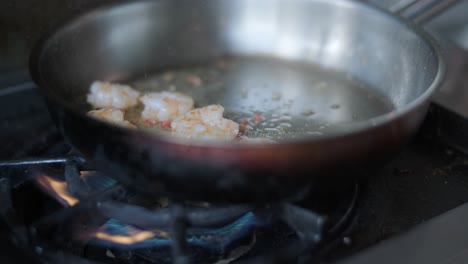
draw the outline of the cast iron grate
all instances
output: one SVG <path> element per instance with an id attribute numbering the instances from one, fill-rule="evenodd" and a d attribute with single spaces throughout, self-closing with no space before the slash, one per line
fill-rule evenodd
<path id="1" fill-rule="evenodd" d="M 246 243 L 251 246 L 245 255 L 239 258 L 239 263 L 282 263 L 295 261 L 301 263 L 309 263 L 323 242 L 339 235 L 351 218 L 358 196 L 358 186 L 344 199 L 348 202 L 337 216 L 326 216 L 287 202 L 280 202 L 259 207 L 250 205 L 220 205 L 206 208 L 194 207 L 184 201 L 170 200 L 170 207 L 159 210 L 150 210 L 137 204 L 129 204 L 129 197 L 135 197 L 131 190 L 107 177 L 107 182 L 112 181 L 112 185 L 100 183 L 97 191 L 84 181 L 80 172 L 92 170 L 92 166 L 79 156 L 69 155 L 59 157 L 35 159 L 33 158 L 0 162 L 0 166 L 14 171 L 16 167 L 28 168 L 21 177 L 3 177 L 0 196 L 5 197 L 0 213 L 10 230 L 22 230 L 9 236 L 24 249 L 33 250 L 38 259 L 45 258 L 57 258 L 61 255 L 65 258 L 71 252 L 75 256 L 87 257 L 84 251 L 90 252 L 87 243 L 69 243 L 73 238 L 70 230 L 76 229 L 77 219 L 86 219 L 79 224 L 89 230 L 96 229 L 109 219 L 146 230 L 159 228 L 170 233 L 170 246 L 166 255 L 139 252 L 140 257 L 136 258 L 133 250 L 119 250 L 105 253 L 117 261 L 115 263 L 140 263 L 145 260 L 151 264 L 155 257 L 163 258 L 171 263 L 203 263 L 194 259 L 207 256 L 194 256 L 193 249 L 186 238 L 190 237 L 189 230 L 199 230 L 230 223 L 247 215 L 255 216 L 255 223 L 249 231 L 255 233 L 255 227 L 264 228 L 268 225 L 281 222 L 286 228 L 292 242 L 271 254 L 260 251 L 258 255 L 248 254 L 256 240 L 251 235 Z M 66 184 L 68 194 L 80 201 L 75 204 L 47 212 L 38 212 L 39 218 L 26 223 L 11 201 L 12 193 L 22 186 L 28 186 L 47 171 L 55 171 Z M 60 254 L 52 253 L 56 247 L 64 251 Z M 233 258 L 232 254 L 226 254 L 222 258 Z M 60 237 L 50 237 L 51 233 L 60 234 Z M 106 177 L 94 171 L 95 177 Z M 15 175 L 11 171 L 8 175 Z"/>

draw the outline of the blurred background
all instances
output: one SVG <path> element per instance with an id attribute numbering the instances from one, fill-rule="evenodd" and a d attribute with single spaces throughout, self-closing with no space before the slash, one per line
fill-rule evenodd
<path id="1" fill-rule="evenodd" d="M 15 70 L 26 67 L 29 54 L 31 49 L 40 37 L 60 22 L 85 10 L 112 2 L 120 2 L 117 0 L 18 0 L 2 0 L 0 11 L 0 71 Z"/>

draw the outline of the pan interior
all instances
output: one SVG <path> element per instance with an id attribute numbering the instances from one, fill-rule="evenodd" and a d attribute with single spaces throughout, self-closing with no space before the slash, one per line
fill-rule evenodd
<path id="1" fill-rule="evenodd" d="M 85 113 L 89 108 L 85 101 L 90 85 L 95 80 L 125 82 L 132 80 L 140 89 L 164 90 L 169 87 L 151 85 L 155 73 L 182 66 L 199 65 L 226 56 L 234 56 L 235 69 L 219 78 L 209 79 L 210 65 L 176 68 L 182 72 L 199 72 L 205 84 L 197 88 L 178 86 L 178 90 L 192 95 L 199 106 L 218 102 L 227 109 L 227 117 L 237 120 L 258 113 L 268 120 L 258 131 L 259 135 L 282 136 L 297 136 L 300 132 L 334 134 L 329 132 L 338 128 L 345 133 L 354 129 L 368 129 L 376 116 L 380 124 L 425 102 L 435 82 L 440 81 L 440 63 L 436 50 L 430 41 L 413 26 L 379 10 L 356 1 L 336 0 L 235 0 L 162 0 L 157 1 L 135 1 L 96 10 L 74 20 L 57 31 L 45 42 L 32 66 L 34 74 L 44 92 L 76 112 Z M 286 118 L 275 123 L 273 115 Z M 273 130 L 282 126 L 285 130 L 280 133 Z"/>
<path id="2" fill-rule="evenodd" d="M 221 104 L 225 109 L 225 116 L 241 124 L 249 123 L 244 135 L 250 137 L 267 137 L 276 140 L 293 139 L 308 136 L 321 136 L 336 129 L 345 129 L 350 123 L 370 119 L 392 111 L 393 105 L 389 98 L 359 81 L 354 79 L 351 75 L 324 69 L 316 65 L 268 57 L 228 57 L 197 66 L 184 68 L 176 68 L 151 75 L 146 75 L 131 82 L 132 86 L 144 92 L 151 92 L 167 90 L 182 92 L 193 97 L 198 107 L 214 104 Z M 139 115 L 138 111 L 134 111 L 129 118 Z M 194 85 L 193 78 L 200 82 Z"/>

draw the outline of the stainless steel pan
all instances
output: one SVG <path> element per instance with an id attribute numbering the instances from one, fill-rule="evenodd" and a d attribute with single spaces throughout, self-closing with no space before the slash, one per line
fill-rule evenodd
<path id="1" fill-rule="evenodd" d="M 95 162 L 97 167 L 120 181 L 148 194 L 170 193 L 178 198 L 214 201 L 268 201 L 292 196 L 304 189 L 320 190 L 337 189 L 364 177 L 368 177 L 401 147 L 418 128 L 426 113 L 432 93 L 442 82 L 444 67 L 439 49 L 431 37 L 414 24 L 399 17 L 361 2 L 338 0 L 202 0 L 159 0 L 155 1 L 134 1 L 97 9 L 72 20 L 45 38 L 32 54 L 30 67 L 33 77 L 48 101 L 51 113 L 67 140 L 87 158 Z M 145 85 L 153 74 L 168 69 L 209 62 L 224 56 L 240 57 L 236 67 L 222 78 L 219 86 L 182 87 L 200 104 L 219 103 L 225 106 L 229 115 L 248 114 L 247 109 L 269 117 L 285 113 L 292 126 L 284 133 L 273 134 L 280 143 L 261 145 L 217 144 L 201 144 L 178 141 L 163 135 L 121 128 L 89 118 L 84 114 L 90 109 L 85 100 L 90 83 L 95 80 L 134 82 Z"/>

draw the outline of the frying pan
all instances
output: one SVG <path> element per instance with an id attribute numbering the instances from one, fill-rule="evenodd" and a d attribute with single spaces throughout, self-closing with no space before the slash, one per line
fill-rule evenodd
<path id="1" fill-rule="evenodd" d="M 418 128 L 426 113 L 432 93 L 442 82 L 444 67 L 439 49 L 430 36 L 417 26 L 395 15 L 361 2 L 338 0 L 202 0 L 159 0 L 155 1 L 133 1 L 100 8 L 73 19 L 43 39 L 31 56 L 30 67 L 33 78 L 46 98 L 52 116 L 68 142 L 100 169 L 121 182 L 149 195 L 170 194 L 174 198 L 220 202 L 265 202 L 294 197 L 306 191 L 337 190 L 359 179 L 372 176 L 372 172 L 397 152 Z M 188 92 L 195 97 L 196 102 L 221 104 L 234 113 L 238 105 L 247 104 L 263 115 L 274 115 L 285 104 L 290 104 L 293 129 L 315 132 L 317 128 L 305 129 L 303 119 L 299 118 L 301 112 L 313 110 L 317 119 L 330 125 L 320 135 L 303 133 L 295 137 L 279 138 L 278 144 L 205 144 L 175 140 L 161 134 L 123 128 L 90 118 L 85 114 L 90 108 L 86 101 L 89 85 L 95 80 L 125 82 L 148 79 L 151 74 L 167 69 L 204 63 L 225 56 L 266 58 L 263 66 L 252 63 L 242 64 L 218 90 L 211 90 L 203 85 Z M 281 92 L 286 102 L 276 103 L 264 97 Z M 244 91 L 256 93 L 245 102 L 237 97 Z M 381 112 L 385 100 L 392 105 L 392 109 Z M 381 95 L 384 101 L 367 100 L 374 95 Z M 361 84 L 360 93 L 352 87 L 351 82 Z M 362 118 L 355 120 L 350 117 L 359 113 Z"/>

